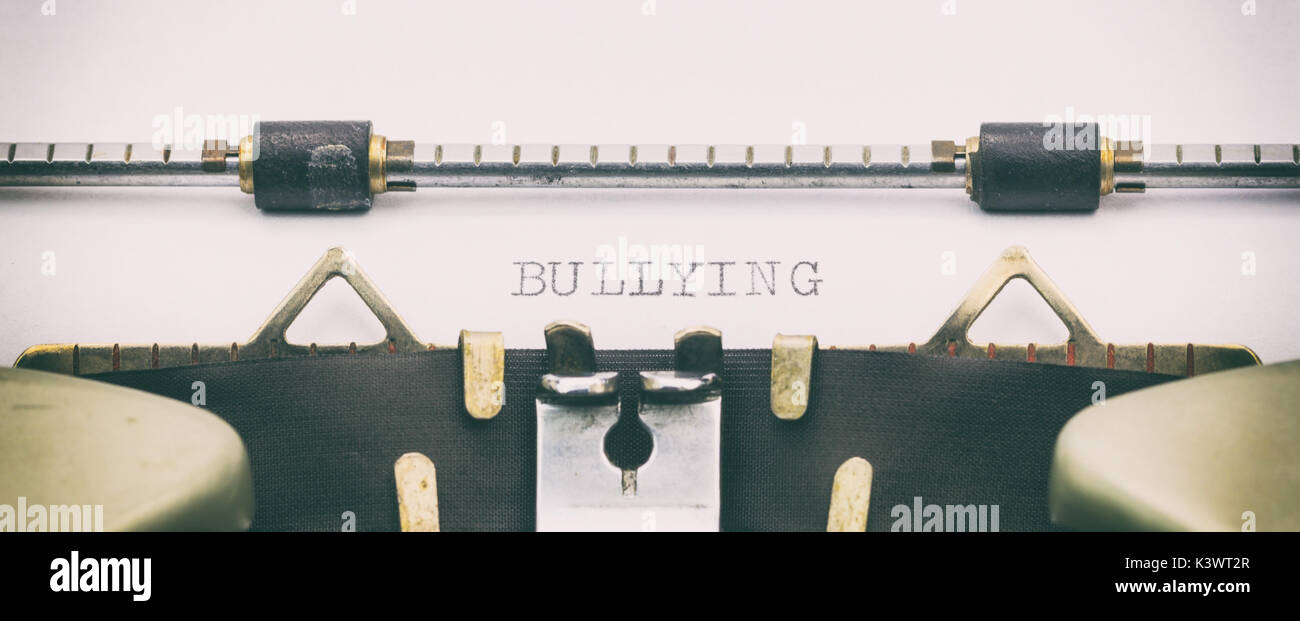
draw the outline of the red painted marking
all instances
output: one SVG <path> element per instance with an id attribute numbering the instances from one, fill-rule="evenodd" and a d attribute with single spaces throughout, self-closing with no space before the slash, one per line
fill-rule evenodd
<path id="1" fill-rule="evenodd" d="M 1107 348 L 1107 360 L 1106 367 L 1113 369 L 1115 366 L 1115 347 L 1112 343 L 1108 343 Z"/>
<path id="2" fill-rule="evenodd" d="M 915 353 L 916 351 L 916 347 L 915 343 L 909 343 L 908 352 L 909 353 Z"/>
<path id="3" fill-rule="evenodd" d="M 388 342 L 388 353 L 396 353 L 396 348 L 394 340 L 390 339 Z"/>
<path id="4" fill-rule="evenodd" d="M 994 343 L 989 343 L 987 349 L 987 355 L 988 359 L 995 359 L 996 351 Z"/>
<path id="5" fill-rule="evenodd" d="M 118 344 L 114 344 L 112 352 L 112 370 L 116 371 L 120 370 L 120 350 Z"/>
<path id="6" fill-rule="evenodd" d="M 948 345 L 948 354 L 951 358 L 956 356 L 956 341 L 950 341 Z"/>
<path id="7" fill-rule="evenodd" d="M 356 352 L 356 343 L 352 341 L 349 345 L 349 353 L 351 354 L 355 354 Z"/>
<path id="8" fill-rule="evenodd" d="M 1036 348 L 1034 344 L 1030 343 L 1027 348 L 1027 362 L 1036 362 Z"/>
<path id="9" fill-rule="evenodd" d="M 1153 372 L 1154 368 L 1154 349 L 1153 344 L 1149 343 L 1147 344 L 1146 367 L 1146 372 Z"/>
<path id="10" fill-rule="evenodd" d="M 436 349 L 434 344 L 430 343 L 428 346 L 428 350 L 432 351 Z"/>
<path id="11" fill-rule="evenodd" d="M 1193 344 L 1189 343 L 1186 348 L 1186 375 L 1190 377 L 1195 375 L 1194 353 L 1193 348 Z"/>
<path id="12" fill-rule="evenodd" d="M 1070 341 L 1067 345 L 1067 365 L 1071 366 L 1075 365 L 1075 343 Z"/>
<path id="13" fill-rule="evenodd" d="M 870 344 L 868 350 L 871 351 L 876 351 L 876 345 L 872 344 Z M 831 348 L 834 349 L 834 347 Z"/>

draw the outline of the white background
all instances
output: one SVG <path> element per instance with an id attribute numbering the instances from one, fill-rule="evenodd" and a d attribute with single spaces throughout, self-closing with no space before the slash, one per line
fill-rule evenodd
<path id="1" fill-rule="evenodd" d="M 805 124 L 809 143 L 918 143 L 974 135 L 981 120 L 1041 121 L 1050 114 L 1141 115 L 1156 142 L 1299 142 L 1300 2 L 1259 0 L 1247 16 L 1240 1 L 1096 1 L 715 2 L 672 0 L 409 2 L 242 2 L 6 0 L 0 10 L 0 141 L 149 142 L 160 114 L 255 115 L 270 119 L 371 119 L 380 134 L 423 142 L 490 142 L 494 122 L 504 122 L 510 143 L 788 143 L 795 123 Z M 29 345 L 49 342 L 243 342 L 327 246 L 347 246 L 422 340 L 454 344 L 459 328 L 504 331 L 509 347 L 541 347 L 543 325 L 561 317 L 589 323 L 600 347 L 669 347 L 673 331 L 696 323 L 719 326 L 729 347 L 767 347 L 774 333 L 816 333 L 824 345 L 893 344 L 927 340 L 984 268 L 1008 245 L 1024 244 L 1106 341 L 1247 344 L 1267 362 L 1300 357 L 1294 317 L 1300 290 L 1300 193 L 1282 192 L 1159 191 L 1104 199 L 1099 213 L 1083 216 L 996 216 L 983 213 L 959 191 L 719 191 L 433 190 L 380 196 L 365 216 L 267 216 L 236 189 L 0 189 L 0 359 L 11 361 Z M 679 298 L 518 297 L 517 261 L 590 261 L 622 237 L 630 244 L 699 246 L 708 260 L 818 260 L 822 294 Z M 300 341 L 376 341 L 383 333 L 333 286 L 304 313 Z M 1064 334 L 1042 304 L 1022 290 L 978 328 L 1000 341 L 1049 341 Z M 1255 252 L 1258 275 L 1242 276 L 1242 253 Z M 944 252 L 956 253 L 957 274 L 940 274 Z M 46 251 L 57 257 L 53 276 L 40 271 Z M 736 273 L 742 293 L 749 274 Z"/>

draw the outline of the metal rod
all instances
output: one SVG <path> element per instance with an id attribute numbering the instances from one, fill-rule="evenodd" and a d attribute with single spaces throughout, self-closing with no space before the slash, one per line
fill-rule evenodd
<path id="1" fill-rule="evenodd" d="M 939 171 L 932 167 L 931 147 L 927 145 L 832 145 L 828 146 L 738 145 L 416 145 L 410 172 L 390 173 L 389 183 L 411 182 L 417 187 L 511 187 L 686 188 L 965 188 L 965 161 L 958 158 L 949 171 Z"/>
<path id="2" fill-rule="evenodd" d="M 239 186 L 237 166 L 231 161 L 219 172 L 204 170 L 200 150 L 155 149 L 151 144 L 108 143 L 104 144 L 70 143 L 0 143 L 0 186 Z"/>
<path id="3" fill-rule="evenodd" d="M 1115 172 L 1115 186 L 1135 184 L 1148 188 L 1300 188 L 1300 145 L 1280 144 L 1188 145 L 1159 144 L 1146 146 L 1141 172 Z"/>
<path id="4" fill-rule="evenodd" d="M 946 166 L 935 166 L 930 145 L 526 145 L 416 144 L 409 169 L 389 172 L 388 184 L 426 187 L 725 188 L 964 188 L 967 161 L 959 156 Z M 238 166 L 232 159 L 215 172 L 202 161 L 200 150 L 157 149 L 148 144 L 0 143 L 0 186 L 239 186 Z M 1300 188 L 1300 145 L 1285 144 L 1181 145 L 1146 145 L 1140 170 L 1114 172 L 1116 188 Z"/>

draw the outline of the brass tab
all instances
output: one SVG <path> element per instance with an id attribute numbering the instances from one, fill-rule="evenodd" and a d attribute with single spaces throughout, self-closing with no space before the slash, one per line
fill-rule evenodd
<path id="1" fill-rule="evenodd" d="M 933 140 L 931 144 L 931 170 L 938 172 L 954 172 L 957 159 L 965 157 L 966 144 L 958 145 L 952 141 Z"/>
<path id="2" fill-rule="evenodd" d="M 201 169 L 206 172 L 224 172 L 226 168 L 226 157 L 238 151 L 232 151 L 229 147 L 226 140 L 204 140 L 201 152 Z"/>
<path id="3" fill-rule="evenodd" d="M 773 342 L 771 352 L 771 386 L 770 399 L 772 412 L 781 420 L 797 420 L 803 416 L 808 406 L 813 359 L 818 346 L 816 336 L 790 335 L 777 334 Z"/>
<path id="4" fill-rule="evenodd" d="M 386 191 L 416 191 L 416 182 L 410 177 L 414 167 L 414 141 L 386 140 L 386 144 L 384 160 L 384 182 Z"/>
<path id="5" fill-rule="evenodd" d="M 853 457 L 846 461 L 837 469 L 833 482 L 830 507 L 828 515 L 827 532 L 865 532 L 868 514 L 873 473 L 872 464 L 860 457 Z"/>
<path id="6" fill-rule="evenodd" d="M 440 528 L 435 465 L 426 455 L 416 452 L 403 454 L 395 463 L 394 470 L 399 508 L 401 532 L 439 532 Z"/>
<path id="7" fill-rule="evenodd" d="M 499 413 L 504 403 L 505 396 L 504 377 L 504 358 L 505 350 L 503 334 L 499 332 L 477 332 L 462 330 L 460 334 L 459 345 L 461 351 L 465 409 L 476 419 L 491 419 Z"/>

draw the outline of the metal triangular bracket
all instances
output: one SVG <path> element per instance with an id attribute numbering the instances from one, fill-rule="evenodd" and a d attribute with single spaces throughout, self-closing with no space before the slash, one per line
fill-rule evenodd
<path id="1" fill-rule="evenodd" d="M 390 353 L 416 351 L 430 349 L 429 345 L 419 342 L 409 327 L 393 309 L 390 303 L 359 266 L 351 252 L 339 247 L 329 249 L 294 287 L 241 349 L 247 358 L 276 357 L 287 355 L 306 355 L 322 353 Z M 291 324 L 325 284 L 335 277 L 342 278 L 357 294 L 383 326 L 387 335 L 384 341 L 363 345 L 356 344 L 324 346 L 291 344 L 286 341 L 285 334 Z"/>

